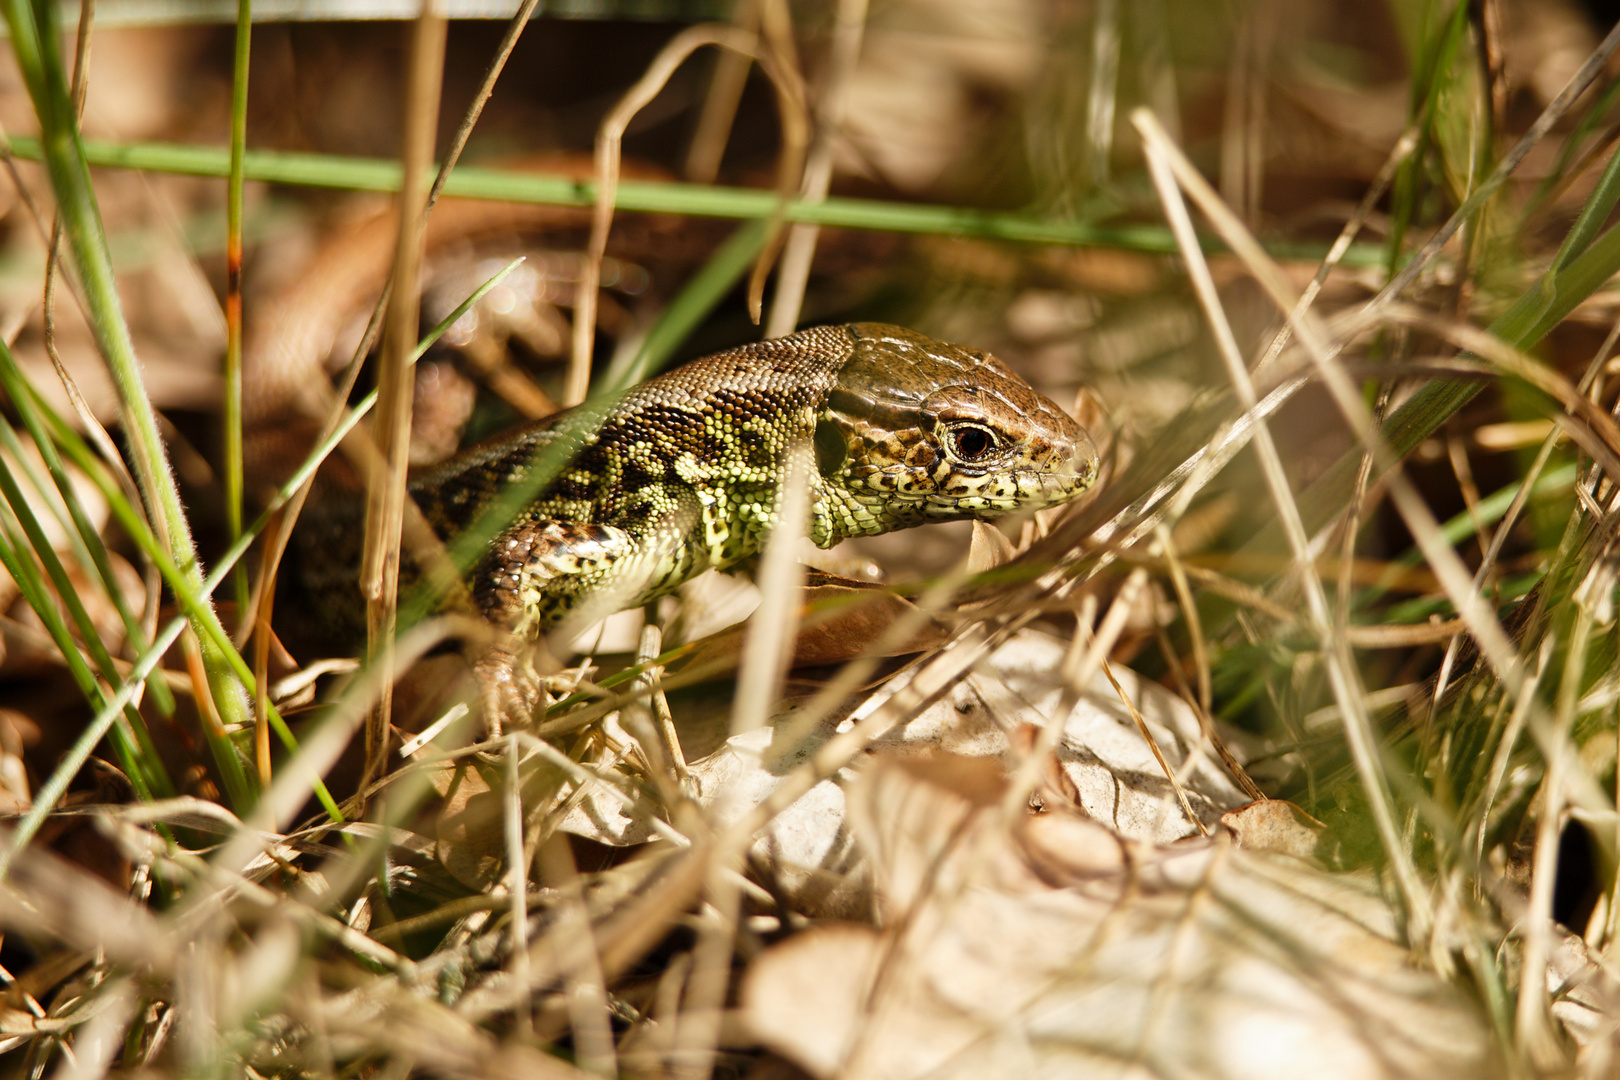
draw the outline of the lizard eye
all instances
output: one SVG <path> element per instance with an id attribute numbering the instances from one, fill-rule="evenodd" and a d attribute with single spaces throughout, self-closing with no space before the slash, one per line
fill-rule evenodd
<path id="1" fill-rule="evenodd" d="M 983 428 L 974 426 L 964 426 L 951 431 L 950 436 L 956 456 L 965 461 L 974 461 L 984 457 L 996 448 L 996 440 L 992 433 Z"/>

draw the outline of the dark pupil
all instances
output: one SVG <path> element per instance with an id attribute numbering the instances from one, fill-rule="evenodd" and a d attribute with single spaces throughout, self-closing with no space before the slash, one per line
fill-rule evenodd
<path id="1" fill-rule="evenodd" d="M 967 428 L 955 433 L 955 442 L 958 455 L 969 460 L 981 457 L 991 449 L 991 438 L 987 432 L 976 428 Z"/>

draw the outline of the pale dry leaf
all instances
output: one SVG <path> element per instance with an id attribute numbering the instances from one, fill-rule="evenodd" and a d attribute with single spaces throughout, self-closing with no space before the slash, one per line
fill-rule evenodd
<path id="1" fill-rule="evenodd" d="M 1066 717 L 1055 717 L 1065 690 L 1061 674 L 1065 643 L 1039 630 L 1027 629 L 1011 637 L 945 697 L 876 741 L 873 750 L 918 754 L 942 751 L 985 759 L 1006 770 L 1020 756 L 1012 735 L 1023 726 L 1065 722 L 1055 762 L 1085 812 L 1126 837 L 1169 842 L 1199 831 L 1187 820 L 1163 771 L 1107 678 L 1099 674 Z M 848 713 L 822 721 L 802 744 L 784 746 L 785 733 L 795 729 L 801 702 L 784 702 L 765 727 L 735 738 L 685 727 L 679 711 L 676 720 L 700 804 L 714 811 L 723 823 L 751 810 L 778 788 L 784 776 L 834 734 L 873 712 L 910 681 L 907 670 L 857 699 Z M 865 905 L 855 885 L 860 864 L 849 842 L 843 784 L 852 774 L 848 771 L 822 782 L 775 819 L 761 835 L 756 852 L 772 865 L 785 887 L 815 893 L 798 897 L 821 913 L 852 912 Z M 1207 829 L 1215 826 L 1223 813 L 1249 801 L 1204 748 L 1197 716 L 1166 689 L 1123 668 L 1115 674 L 1143 717 Z M 562 828 L 599 842 L 618 845 L 641 843 L 653 838 L 653 807 L 645 802 L 632 808 L 606 792 L 589 792 L 566 817 Z M 700 758 L 690 748 L 705 743 L 720 748 Z M 833 910 L 815 905 L 815 899 L 837 897 Z M 717 710 L 711 724 L 725 724 L 725 710 Z"/>
<path id="2" fill-rule="evenodd" d="M 1553 931 L 1557 939 L 1547 970 L 1547 986 L 1553 1001 L 1551 1012 L 1577 1047 L 1577 1062 L 1583 1066 L 1581 1076 L 1615 1075 L 1615 1065 L 1620 1065 L 1620 979 L 1606 959 L 1594 953 L 1580 936 L 1555 925 Z"/>
<path id="3" fill-rule="evenodd" d="M 41 733 L 39 725 L 25 714 L 8 708 L 0 708 L 0 814 L 10 815 L 22 813 L 32 805 L 32 787 L 28 778 L 24 755 L 27 749 L 39 743 Z"/>
<path id="4" fill-rule="evenodd" d="M 995 526 L 983 521 L 976 520 L 972 522 L 973 532 L 967 563 L 967 574 L 972 575 L 980 574 L 1009 562 L 1018 552 L 1011 540 Z"/>
<path id="5" fill-rule="evenodd" d="M 484 891 L 502 876 L 506 849 L 504 822 L 504 762 L 479 756 L 456 759 L 429 771 L 429 781 L 442 799 L 436 826 L 436 854 L 442 866 L 461 883 L 474 890 Z M 543 759 L 531 757 L 520 765 L 522 796 L 526 805 L 543 805 L 551 801 L 562 781 L 557 769 Z"/>
<path id="6" fill-rule="evenodd" d="M 1482 1011 L 1431 972 L 1417 967 L 1396 937 L 1394 916 L 1371 878 L 1324 872 L 1298 860 L 1243 850 L 1223 836 L 1164 845 L 1126 841 L 1074 813 L 1051 813 L 1006 820 L 999 810 L 1004 782 L 989 762 L 893 758 L 873 763 L 850 791 L 857 837 L 874 862 L 884 930 L 847 926 L 812 929 L 768 950 L 751 965 L 743 987 L 744 1019 L 761 1042 L 817 1076 L 862 1079 L 1033 1077 L 1362 1078 L 1499 1075 Z"/>
<path id="7" fill-rule="evenodd" d="M 1316 858 L 1326 830 L 1323 824 L 1287 800 L 1263 799 L 1244 805 L 1222 815 L 1221 822 L 1234 836 L 1242 847 L 1305 858 Z"/>

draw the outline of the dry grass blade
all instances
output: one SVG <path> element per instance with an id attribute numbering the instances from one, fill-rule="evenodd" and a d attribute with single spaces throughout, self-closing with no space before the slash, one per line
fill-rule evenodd
<path id="1" fill-rule="evenodd" d="M 1112 154 L 1118 93 L 1118 79 L 1121 45 L 1120 6 L 1117 0 L 1099 0 L 1094 17 L 1092 69 L 1088 111 L 1086 119 L 1087 173 L 1092 185 L 1101 186 L 1107 182 Z"/>
<path id="2" fill-rule="evenodd" d="M 474 96 L 453 137 L 425 199 L 417 227 L 419 243 L 425 238 L 429 217 L 451 175 L 513 49 L 538 4 L 538 0 L 521 0 Z M 254 671 L 260 686 L 266 683 L 270 614 L 277 568 L 311 489 L 307 481 L 289 499 L 285 513 L 276 518 L 263 550 L 260 572 L 237 638 L 258 629 L 259 633 Z M 317 413 L 324 413 L 320 441 L 325 441 L 340 427 L 346 401 L 359 376 L 361 364 L 376 344 L 393 295 L 393 274 L 385 283 L 347 369 L 341 389 L 326 395 L 324 386 L 305 388 Z M 441 545 L 430 545 L 429 557 L 424 560 L 436 577 L 443 577 L 442 568 L 445 562 Z M 363 470 L 375 464 L 362 440 L 349 440 L 344 449 L 357 454 Z M 115 453 L 108 460 L 119 460 Z"/>
<path id="3" fill-rule="evenodd" d="M 1256 428 L 1254 440 L 1271 497 L 1283 522 L 1313 623 L 1324 644 L 1323 657 L 1345 724 L 1345 732 L 1387 856 L 1397 878 L 1414 941 L 1425 942 L 1434 924 L 1432 906 L 1400 834 L 1395 808 L 1379 755 L 1358 672 L 1343 637 L 1334 632 L 1334 621 L 1321 582 L 1307 569 L 1316 556 L 1295 504 L 1281 458 L 1263 421 Z M 1197 177 L 1150 116 L 1139 110 L 1132 118 L 1144 138 L 1154 179 L 1174 230 L 1179 234 L 1198 295 L 1216 332 L 1222 357 L 1241 403 L 1252 410 L 1258 398 L 1221 305 L 1176 182 L 1192 189 L 1189 177 Z M 1200 203 L 1206 211 L 1220 200 L 1198 179 Z M 1242 229 L 1222 207 L 1222 224 L 1231 223 L 1231 232 Z M 1250 254 L 1239 246 L 1240 256 Z"/>
<path id="4" fill-rule="evenodd" d="M 1306 377 L 1296 376 L 1271 389 L 1258 403 L 1233 420 L 1226 422 L 1179 460 L 1167 462 L 1161 478 L 1155 478 L 1145 492 L 1100 521 L 1086 508 L 1062 522 L 1048 539 L 1036 544 L 1031 554 L 1037 557 L 1051 557 L 1056 565 L 1040 578 L 1040 588 L 1049 592 L 1069 587 L 1075 564 L 1086 558 L 1093 549 L 1099 549 L 1089 572 L 1094 575 L 1149 536 L 1162 525 L 1176 521 L 1208 483 L 1248 444 L 1259 424 L 1275 414 L 1309 382 Z"/>
<path id="5" fill-rule="evenodd" d="M 1569 416 L 1554 419 L 1615 480 L 1620 481 L 1620 423 L 1593 403 L 1580 388 L 1552 369 L 1492 335 L 1468 324 L 1440 318 L 1408 306 L 1394 304 L 1382 310 L 1379 315 L 1391 324 L 1418 328 L 1450 342 L 1466 352 L 1479 357 L 1503 373 L 1522 380 L 1544 393 L 1560 405 Z"/>
<path id="6" fill-rule="evenodd" d="M 123 1047 L 126 1032 L 136 1012 L 137 996 L 129 979 L 115 979 L 100 987 L 93 1013 L 76 1034 L 71 1055 L 65 1055 L 62 1066 L 52 1080 L 96 1080 L 107 1075 L 114 1060 Z"/>
<path id="7" fill-rule="evenodd" d="M 802 84 L 796 71 L 784 65 L 777 49 L 761 48 L 759 37 L 735 27 L 704 25 L 685 29 L 664 47 L 639 80 L 604 119 L 598 132 L 595 156 L 597 186 L 590 241 L 582 268 L 574 317 L 571 359 L 562 403 L 567 407 L 584 401 L 588 390 L 596 324 L 597 293 L 616 196 L 623 134 L 634 116 L 656 97 L 680 65 L 700 47 L 713 46 L 755 58 L 775 88 L 782 129 L 782 147 L 778 164 L 778 194 L 784 205 L 796 189 L 808 139 Z M 757 322 L 763 287 L 763 271 L 774 259 L 780 232 L 780 221 L 773 231 L 777 236 L 762 250 L 750 288 L 750 308 Z"/>
<path id="8" fill-rule="evenodd" d="M 1143 716 L 1115 676 L 1109 664 L 1104 660 L 1100 668 L 1129 713 L 1139 732 L 1149 747 L 1171 787 L 1186 817 L 1196 828 L 1200 835 L 1209 836 L 1209 830 L 1193 809 L 1187 793 L 1175 771 L 1166 759 L 1162 749 L 1150 731 Z"/>
<path id="9" fill-rule="evenodd" d="M 1265 354 L 1253 368 L 1257 378 L 1270 379 L 1269 367 L 1280 355 L 1292 337 L 1292 327 L 1315 302 L 1328 278 L 1338 266 L 1368 218 L 1385 195 L 1399 168 L 1407 161 L 1418 146 L 1420 135 L 1420 124 L 1406 128 L 1390 152 L 1379 172 L 1336 238 L 1326 257 L 1299 298 L 1296 308 L 1274 337 Z"/>
<path id="10" fill-rule="evenodd" d="M 1552 431 L 1543 441 L 1536 455 L 1482 558 L 1475 580 L 1476 587 L 1483 587 L 1486 577 L 1495 568 L 1504 543 L 1528 502 L 1532 491 L 1551 457 L 1559 433 Z M 1579 392 L 1584 395 L 1589 394 L 1620 337 L 1620 320 L 1617 320 L 1587 366 L 1578 386 Z M 1461 639 L 1448 646 L 1437 677 L 1430 713 L 1431 722 L 1439 710 L 1441 699 L 1446 692 Z M 1516 705 L 1515 716 L 1520 725 L 1524 721 Z M 1491 784 L 1493 791 L 1500 781 L 1499 775 Z M 1479 843 L 1482 851 L 1483 834 L 1481 830 Z"/>
<path id="11" fill-rule="evenodd" d="M 714 858 L 704 890 L 705 902 L 700 910 L 697 944 L 693 951 L 693 961 L 676 1033 L 676 1044 L 670 1056 L 673 1074 L 681 1080 L 707 1080 L 712 1074 L 721 1039 L 721 1021 L 732 983 L 732 969 L 741 911 L 741 892 L 736 883 L 738 855 Z"/>
<path id="12" fill-rule="evenodd" d="M 1307 311 L 1294 327 L 1351 428 L 1365 444 L 1386 480 L 1391 498 L 1495 672 L 1512 688 L 1522 675 L 1518 657 L 1501 626 L 1472 584 L 1471 576 L 1444 538 L 1433 514 L 1390 456 L 1373 425 L 1366 406 L 1342 369 L 1332 362 L 1336 352 L 1318 323 Z M 1282 272 L 1179 152 L 1159 134 L 1147 136 L 1161 149 L 1178 182 L 1191 194 L 1283 312 L 1294 313 L 1298 305 Z M 1139 111 L 1134 118 L 1146 133 L 1158 130 L 1151 117 Z M 1371 309 L 1362 313 L 1371 318 Z"/>
<path id="13" fill-rule="evenodd" d="M 686 178 L 697 183 L 712 183 L 716 180 L 744 90 L 752 58 L 745 54 L 723 50 L 717 58 L 682 171 Z M 763 0 L 745 0 L 735 6 L 731 21 L 740 30 L 752 36 L 758 33 Z"/>
<path id="14" fill-rule="evenodd" d="M 809 443 L 801 442 L 788 449 L 776 504 L 783 508 L 762 556 L 759 577 L 761 602 L 751 620 L 734 702 L 731 729 L 733 736 L 767 724 L 772 702 L 779 696 L 781 681 L 791 661 L 791 650 L 798 625 L 798 594 L 805 575 L 797 551 L 800 538 L 809 533 L 810 479 L 814 467 Z"/>
<path id="15" fill-rule="evenodd" d="M 1523 970 L 1515 1020 L 1515 1035 L 1520 1048 L 1530 1060 L 1544 1067 L 1554 1067 L 1563 1058 L 1552 1016 L 1547 974 L 1556 934 L 1553 916 L 1553 897 L 1560 859 L 1558 837 L 1565 818 L 1567 773 L 1575 771 L 1574 759 L 1580 750 L 1572 737 L 1580 682 L 1580 668 L 1587 662 L 1587 646 L 1594 629 L 1593 613 L 1588 606 L 1593 598 L 1585 586 L 1596 579 L 1591 577 L 1575 595 L 1577 610 L 1566 649 L 1565 670 L 1560 682 L 1553 728 L 1548 734 L 1546 774 L 1542 781 L 1535 853 L 1524 932 Z M 1612 591 L 1612 579 L 1603 591 Z"/>
<path id="16" fill-rule="evenodd" d="M 1479 183 L 1443 226 L 1437 230 L 1404 268 L 1390 280 L 1368 306 L 1376 308 L 1397 296 L 1421 273 L 1463 224 L 1469 220 L 1501 186 L 1601 74 L 1609 58 L 1620 45 L 1620 24 L 1618 22 L 1526 132 L 1500 160 L 1489 176 Z"/>
<path id="17" fill-rule="evenodd" d="M 1054 715 L 1066 718 L 1098 670 L 1103 667 L 1110 651 L 1114 648 L 1140 593 L 1146 586 L 1147 576 L 1143 570 L 1135 570 L 1128 578 L 1093 635 L 1077 629 L 1065 657 L 1064 673 L 1065 693 Z M 1003 814 L 1010 821 L 1027 812 L 1031 793 L 1035 790 L 1055 751 L 1062 733 L 1061 721 L 1044 727 L 1010 779 L 1002 807 Z M 1189 817 L 1196 822 L 1196 817 L 1187 806 Z"/>
<path id="18" fill-rule="evenodd" d="M 428 174 L 432 163 L 448 23 L 429 3 L 415 23 L 410 45 L 404 115 L 403 170 L 392 292 L 386 315 L 379 375 L 376 441 L 383 458 L 383 470 L 369 477 L 363 561 L 360 572 L 361 590 L 367 601 L 367 620 L 371 651 L 382 671 L 379 697 L 366 729 L 363 789 L 382 776 L 387 769 L 387 745 L 394 670 L 393 641 L 396 624 L 400 542 L 407 498 L 405 486 L 410 444 L 412 392 L 410 358 L 417 339 L 420 304 L 419 276 L 425 238 L 419 226 L 427 207 Z"/>
<path id="19" fill-rule="evenodd" d="M 835 139 L 841 135 L 846 88 L 860 51 L 869 0 L 837 0 L 833 42 L 816 97 L 815 132 L 806 160 L 804 182 L 800 193 L 802 201 L 817 202 L 826 199 L 832 179 Z M 796 329 L 819 233 L 819 226 L 801 223 L 791 226 L 783 249 L 774 301 L 764 330 L 767 338 L 785 336 Z"/>

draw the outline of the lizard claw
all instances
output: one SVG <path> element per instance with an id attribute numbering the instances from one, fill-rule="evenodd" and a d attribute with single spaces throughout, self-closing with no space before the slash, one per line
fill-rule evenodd
<path id="1" fill-rule="evenodd" d="M 508 726 L 531 727 L 536 713 L 547 705 L 546 687 L 527 657 L 528 650 L 505 644 L 485 645 L 474 660 L 474 675 L 478 685 L 485 726 L 489 738 L 499 738 Z"/>

